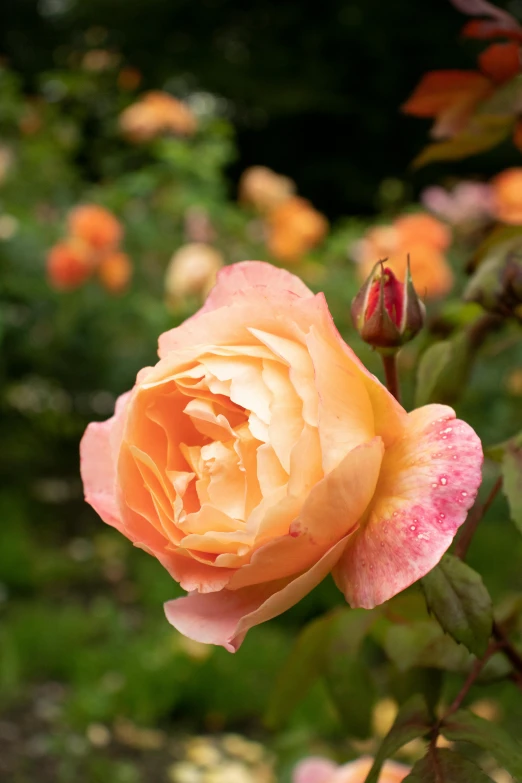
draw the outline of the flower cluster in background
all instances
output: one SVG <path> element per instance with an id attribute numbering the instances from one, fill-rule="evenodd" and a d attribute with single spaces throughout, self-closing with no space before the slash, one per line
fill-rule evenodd
<path id="1" fill-rule="evenodd" d="M 263 216 L 267 247 L 271 255 L 280 262 L 292 264 L 300 260 L 326 237 L 329 227 L 326 217 L 318 212 L 308 200 L 296 195 L 296 186 L 293 181 L 262 166 L 248 168 L 243 174 L 239 184 L 239 199 L 245 204 L 252 207 Z"/>
<path id="2" fill-rule="evenodd" d="M 125 290 L 132 275 L 132 266 L 128 255 L 119 248 L 123 233 L 122 226 L 114 215 L 100 205 L 86 204 L 74 208 L 69 214 L 67 222 L 68 233 L 64 239 L 52 247 L 47 256 L 47 273 L 51 285 L 60 290 L 69 290 L 79 287 L 95 274 L 109 292 L 117 294 Z"/>

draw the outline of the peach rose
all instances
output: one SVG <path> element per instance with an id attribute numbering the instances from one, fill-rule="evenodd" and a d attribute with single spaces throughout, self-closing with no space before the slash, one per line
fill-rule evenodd
<path id="1" fill-rule="evenodd" d="M 106 422 L 89 424 L 81 444 L 81 468 L 86 498 L 104 520 L 158 560 L 190 595 L 166 603 L 167 618 L 180 632 L 197 641 L 219 644 L 235 652 L 251 627 L 282 613 L 305 595 L 330 572 L 350 605 L 368 608 L 380 604 L 426 574 L 441 559 L 474 500 L 481 478 L 482 451 L 478 437 L 449 407 L 431 404 L 408 414 L 357 358 L 336 330 L 322 294 L 314 295 L 297 277 L 263 262 L 247 262 L 225 267 L 201 311 L 159 338 L 159 363 L 140 372 L 133 390 L 119 398 L 114 416 Z"/>
<path id="2" fill-rule="evenodd" d="M 103 286 L 110 292 L 116 294 L 121 293 L 128 287 L 132 274 L 132 265 L 128 255 L 120 251 L 108 253 L 100 262 L 98 269 L 98 275 Z"/>
<path id="3" fill-rule="evenodd" d="M 71 290 L 80 286 L 89 278 L 93 270 L 93 266 L 90 260 L 90 251 L 81 240 L 70 239 L 56 244 L 50 249 L 47 258 L 47 274 L 50 284 L 58 290 Z"/>
<path id="4" fill-rule="evenodd" d="M 298 260 L 324 239 L 328 230 L 328 220 L 314 208 L 309 201 L 297 196 L 295 196 L 284 201 L 270 212 L 267 219 L 268 233 L 268 247 L 273 256 L 283 262 L 293 262 Z"/>
<path id="5" fill-rule="evenodd" d="M 511 168 L 502 172 L 491 181 L 491 185 L 493 189 L 494 208 L 494 212 L 499 221 L 510 224 L 522 225 L 522 168 Z"/>
<path id="6" fill-rule="evenodd" d="M 412 278 L 416 289 L 422 297 L 433 298 L 444 295 L 451 289 L 453 282 L 453 274 L 444 254 L 451 241 L 451 233 L 444 224 L 432 216 L 422 213 L 400 216 L 391 225 L 377 226 L 369 230 L 366 234 L 352 249 L 352 255 L 359 264 L 361 280 L 366 279 L 377 261 L 387 259 L 387 264 L 401 281 L 406 273 L 408 254 L 410 258 Z"/>
<path id="7" fill-rule="evenodd" d="M 168 93 L 160 91 L 152 91 L 145 94 L 141 99 L 124 110 L 120 116 L 119 122 L 121 131 L 132 141 L 138 143 L 148 141 L 164 133 L 171 133 L 188 136 L 194 134 L 197 129 L 197 119 L 187 105 Z"/>
<path id="8" fill-rule="evenodd" d="M 252 206 L 261 212 L 269 212 L 294 194 L 296 189 L 295 183 L 289 178 L 278 174 L 265 166 L 253 166 L 246 169 L 241 176 L 239 183 L 239 196 L 241 201 Z"/>
<path id="9" fill-rule="evenodd" d="M 373 759 L 369 757 L 364 757 L 352 762 L 339 766 L 327 759 L 319 757 L 310 757 L 300 762 L 294 770 L 293 783 L 364 783 L 373 763 Z M 401 783 L 411 771 L 411 767 L 387 760 L 383 765 L 379 779 L 379 783 Z"/>
<path id="10" fill-rule="evenodd" d="M 68 228 L 71 236 L 80 239 L 94 250 L 104 250 L 117 245 L 121 239 L 123 231 L 120 223 L 114 215 L 103 207 L 93 204 L 77 206 L 68 215 Z"/>

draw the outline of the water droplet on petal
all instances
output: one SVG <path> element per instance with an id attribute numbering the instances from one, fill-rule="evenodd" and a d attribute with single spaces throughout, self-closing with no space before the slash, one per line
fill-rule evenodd
<path id="1" fill-rule="evenodd" d="M 441 476 L 443 477 L 440 477 L 440 484 L 444 486 L 447 484 L 447 478 L 445 476 Z"/>
<path id="2" fill-rule="evenodd" d="M 466 491 L 462 491 L 461 494 L 462 497 L 466 497 L 468 493 Z"/>
<path id="3" fill-rule="evenodd" d="M 416 526 L 415 525 L 411 525 L 410 528 L 411 531 L 415 531 L 416 530 Z"/>

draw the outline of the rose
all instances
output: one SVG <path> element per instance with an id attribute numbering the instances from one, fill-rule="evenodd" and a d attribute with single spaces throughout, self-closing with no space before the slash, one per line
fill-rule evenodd
<path id="1" fill-rule="evenodd" d="M 297 277 L 262 262 L 248 262 L 224 268 L 204 307 L 191 319 L 160 337 L 158 364 L 140 371 L 134 389 L 119 399 L 113 419 L 89 425 L 80 446 L 85 497 L 105 521 L 159 560 L 190 595 L 166 604 L 167 619 L 182 633 L 198 641 L 220 644 L 232 651 L 239 647 L 248 629 L 279 614 L 297 602 L 330 572 L 351 605 L 373 608 L 425 575 L 442 558 L 479 488 L 482 454 L 478 436 L 446 406 L 429 405 L 408 414 L 366 369 L 336 331 L 322 293 L 315 297 Z"/>
<path id="2" fill-rule="evenodd" d="M 294 770 L 293 777 L 293 783 L 364 783 L 374 760 L 369 757 L 364 757 L 352 762 L 339 766 L 326 758 L 316 757 L 311 757 L 301 761 Z M 379 779 L 379 783 L 400 783 L 410 772 L 412 768 L 395 762 L 387 761 L 383 765 Z"/>

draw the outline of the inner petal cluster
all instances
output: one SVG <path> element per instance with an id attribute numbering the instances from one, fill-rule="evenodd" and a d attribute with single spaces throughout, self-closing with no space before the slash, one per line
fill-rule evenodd
<path id="1" fill-rule="evenodd" d="M 140 385 L 133 405 L 118 465 L 125 502 L 131 513 L 146 519 L 167 542 L 166 549 L 205 564 L 236 568 L 249 562 L 253 551 L 274 537 L 286 535 L 310 488 L 324 476 L 317 423 L 317 395 L 314 385 L 314 368 L 306 348 L 298 342 L 257 331 L 249 345 L 207 347 L 190 361 L 161 362 Z"/>

